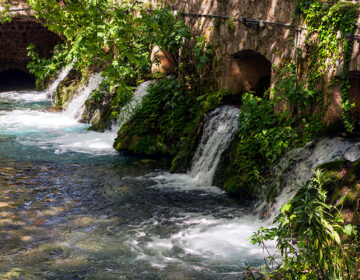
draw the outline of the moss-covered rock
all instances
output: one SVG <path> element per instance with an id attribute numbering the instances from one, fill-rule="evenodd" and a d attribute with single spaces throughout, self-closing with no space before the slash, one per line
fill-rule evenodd
<path id="1" fill-rule="evenodd" d="M 118 138 L 114 145 L 115 149 L 123 151 L 130 151 L 136 154 L 141 155 L 151 156 L 164 155 L 168 155 L 168 149 L 166 145 L 160 141 L 158 137 L 150 135 L 141 136 L 132 135 L 130 136 L 125 136 L 122 138 Z"/>
<path id="2" fill-rule="evenodd" d="M 75 69 L 72 69 L 69 73 L 60 83 L 56 91 L 56 98 L 55 103 L 56 107 L 60 109 L 64 109 L 67 103 L 70 101 L 77 91 L 79 89 L 87 82 L 91 72 L 89 70 L 87 74 L 82 72 Z"/>
<path id="3" fill-rule="evenodd" d="M 359 206 L 360 196 L 360 158 L 359 160 L 352 162 L 345 160 L 340 160 L 323 164 L 317 168 L 323 171 L 323 175 L 327 180 L 323 187 L 327 191 L 329 202 L 342 211 L 344 217 L 346 218 L 347 222 L 360 226 Z"/>
<path id="4" fill-rule="evenodd" d="M 235 194 L 240 197 L 244 198 L 248 198 L 253 195 L 249 191 L 249 189 L 246 184 L 246 178 L 243 178 L 245 177 L 239 175 L 235 175 L 227 179 L 224 184 L 223 187 L 224 190 L 232 194 Z"/>
<path id="5" fill-rule="evenodd" d="M 130 120 L 122 126 L 115 141 L 114 146 L 118 151 L 122 150 L 131 151 L 136 154 L 142 154 L 154 156 L 157 155 L 168 155 L 174 157 L 186 146 L 188 135 L 190 135 L 196 126 L 197 117 L 196 110 L 196 97 L 176 78 L 166 78 L 149 87 L 149 93 L 144 98 L 141 107 L 136 109 Z"/>

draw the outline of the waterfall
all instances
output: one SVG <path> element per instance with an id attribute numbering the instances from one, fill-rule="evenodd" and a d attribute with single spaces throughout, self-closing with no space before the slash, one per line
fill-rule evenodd
<path id="1" fill-rule="evenodd" d="M 341 159 L 346 159 L 353 162 L 360 158 L 360 140 L 351 140 L 338 137 L 339 138 L 322 138 L 311 142 L 304 146 L 305 147 L 295 149 L 287 153 L 281 160 L 278 165 L 274 167 L 273 171 L 274 177 L 272 183 L 282 182 L 280 187 L 281 191 L 270 210 L 270 219 L 273 219 L 278 214 L 282 204 L 287 203 L 295 194 L 298 189 L 307 181 L 312 178 L 312 171 L 318 166 L 325 163 Z"/>
<path id="2" fill-rule="evenodd" d="M 60 72 L 58 76 L 55 80 L 50 86 L 47 91 L 48 98 L 49 96 L 50 98 L 53 103 L 53 95 L 55 92 L 60 83 L 60 82 L 64 80 L 71 70 L 73 65 L 73 63 L 70 63 L 67 67 L 63 68 L 61 72 Z"/>
<path id="3" fill-rule="evenodd" d="M 92 91 L 96 90 L 100 84 L 102 80 L 101 76 L 99 73 L 95 73 L 93 74 L 92 74 L 89 80 L 87 85 L 82 87 L 79 91 L 76 97 L 72 99 L 64 113 L 67 116 L 76 119 L 80 119 L 84 109 L 83 107 L 85 102 L 89 97 Z"/>
<path id="4" fill-rule="evenodd" d="M 148 94 L 148 90 L 151 84 L 153 84 L 157 81 L 153 80 L 149 80 L 140 84 L 139 85 L 134 93 L 134 94 L 130 102 L 123 107 L 120 112 L 118 119 L 111 129 L 112 131 L 117 132 L 121 126 L 125 123 L 132 117 L 135 112 L 136 108 L 141 105 L 143 98 Z"/>
<path id="5" fill-rule="evenodd" d="M 212 185 L 213 177 L 222 154 L 231 142 L 233 135 L 239 128 L 238 119 L 240 111 L 238 108 L 226 105 L 218 108 L 207 115 L 200 143 L 194 155 L 189 173 L 199 184 L 206 185 Z"/>

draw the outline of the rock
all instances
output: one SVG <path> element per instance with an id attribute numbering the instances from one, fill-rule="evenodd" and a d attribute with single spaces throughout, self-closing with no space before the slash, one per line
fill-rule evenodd
<path id="1" fill-rule="evenodd" d="M 161 50 L 158 46 L 155 46 L 152 50 L 151 55 L 151 59 L 152 63 L 151 70 L 152 74 L 159 73 L 169 74 L 173 73 L 177 64 L 175 60 L 171 54 L 167 51 L 165 51 Z"/>

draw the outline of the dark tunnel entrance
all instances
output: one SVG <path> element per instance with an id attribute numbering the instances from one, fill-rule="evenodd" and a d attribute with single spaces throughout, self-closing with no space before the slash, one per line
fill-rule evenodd
<path id="1" fill-rule="evenodd" d="M 0 24 L 0 90 L 10 90 L 34 88 L 35 84 L 33 76 L 29 74 L 27 67 L 30 60 L 27 49 L 30 44 L 35 44 L 35 50 L 41 58 L 50 58 L 53 54 L 54 46 L 62 41 L 59 36 L 50 31 L 34 18 L 24 17 L 25 18 L 20 17 L 18 18 L 13 18 L 11 22 Z"/>
<path id="2" fill-rule="evenodd" d="M 270 87 L 271 77 L 271 62 L 266 59 L 263 55 L 255 51 L 251 50 L 243 50 L 231 56 L 227 68 L 227 75 L 226 88 L 230 91 L 234 93 L 253 92 L 258 96 L 262 97 L 265 91 Z"/>
<path id="3" fill-rule="evenodd" d="M 35 77 L 30 74 L 21 70 L 15 69 L 9 69 L 11 70 L 7 70 L 0 72 L 0 91 L 16 90 L 29 89 L 34 89 L 35 87 Z"/>

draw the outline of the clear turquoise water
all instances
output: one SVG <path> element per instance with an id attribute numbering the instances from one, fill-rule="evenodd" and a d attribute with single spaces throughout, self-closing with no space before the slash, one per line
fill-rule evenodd
<path id="1" fill-rule="evenodd" d="M 78 123 L 58 112 L 49 112 L 50 103 L 43 92 L 9 92 L 0 95 L 0 279 L 241 279 L 246 263 L 257 265 L 262 263 L 263 257 L 259 249 L 250 245 L 248 238 L 260 223 L 255 217 L 245 216 L 245 211 L 236 200 L 231 199 L 215 187 L 200 186 L 191 178 L 186 175 L 166 173 L 167 160 L 147 160 L 117 153 L 111 147 L 114 135 L 110 132 L 103 134 L 87 131 L 88 125 Z"/>

